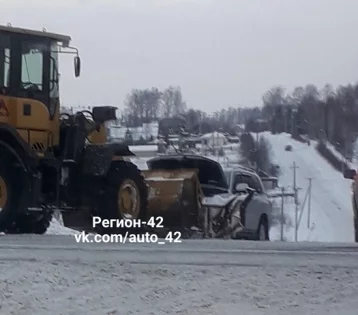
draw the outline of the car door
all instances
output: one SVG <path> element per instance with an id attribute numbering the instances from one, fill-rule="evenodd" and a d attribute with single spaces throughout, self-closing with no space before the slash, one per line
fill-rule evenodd
<path id="1" fill-rule="evenodd" d="M 261 180 L 258 175 L 252 175 L 253 187 L 256 191 L 255 198 L 257 202 L 258 206 L 255 210 L 256 211 L 255 216 L 256 222 L 256 226 L 258 227 L 260 219 L 263 214 L 266 214 L 268 218 L 269 226 L 270 226 L 272 211 L 272 205 L 265 191 L 265 189 Z"/>
<path id="2" fill-rule="evenodd" d="M 256 191 L 251 201 L 249 203 L 246 209 L 245 213 L 242 214 L 242 219 L 244 227 L 247 232 L 256 232 L 258 225 L 258 221 L 259 223 L 257 216 L 259 214 L 261 206 L 260 205 L 260 198 L 258 198 L 258 194 Z M 251 188 L 256 189 L 254 182 L 251 177 L 250 175 L 243 173 L 235 173 L 234 185 L 233 187 L 235 188 L 237 184 L 244 183 L 249 184 L 247 185 Z M 234 193 L 238 193 L 235 191 L 234 189 Z"/>

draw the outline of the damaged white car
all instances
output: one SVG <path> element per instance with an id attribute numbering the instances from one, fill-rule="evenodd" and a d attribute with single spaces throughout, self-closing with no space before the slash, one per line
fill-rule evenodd
<path id="1" fill-rule="evenodd" d="M 158 215 L 165 216 L 165 222 L 172 227 L 178 228 L 178 224 L 187 229 L 195 227 L 203 232 L 204 237 L 223 238 L 239 238 L 261 240 L 269 240 L 270 219 L 272 206 L 264 192 L 264 188 L 260 179 L 256 174 L 250 170 L 240 167 L 225 172 L 219 163 L 205 157 L 194 155 L 168 155 L 155 158 L 147 162 L 151 174 L 160 172 L 162 176 L 166 173 L 174 178 L 182 178 L 183 184 L 177 184 L 175 189 L 171 187 L 169 181 L 160 184 L 162 188 L 156 199 L 151 201 L 152 207 Z M 194 176 L 200 184 L 195 184 Z M 149 179 L 149 172 L 145 177 Z"/>

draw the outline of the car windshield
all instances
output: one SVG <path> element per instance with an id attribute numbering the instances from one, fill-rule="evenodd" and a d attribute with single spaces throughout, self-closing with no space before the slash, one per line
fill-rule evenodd
<path id="1" fill-rule="evenodd" d="M 230 188 L 231 184 L 231 176 L 232 172 L 227 170 L 224 170 L 224 173 L 229 186 Z"/>

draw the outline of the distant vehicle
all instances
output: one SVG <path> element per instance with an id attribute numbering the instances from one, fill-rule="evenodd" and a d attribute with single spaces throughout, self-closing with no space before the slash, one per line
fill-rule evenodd
<path id="1" fill-rule="evenodd" d="M 358 242 L 358 179 L 356 171 L 353 169 L 348 169 L 344 171 L 344 178 L 351 179 L 353 180 L 352 187 L 352 206 L 354 217 L 354 222 L 355 238 L 355 242 Z"/>
<path id="2" fill-rule="evenodd" d="M 267 194 L 266 194 L 264 186 L 258 174 L 253 170 L 239 166 L 238 167 L 228 168 L 224 168 L 224 172 L 226 176 L 230 193 L 234 194 L 238 194 L 242 193 L 242 184 L 247 184 L 248 187 L 255 190 L 251 200 L 247 207 L 242 219 L 244 228 L 237 236 L 239 238 L 243 238 L 261 240 L 269 240 L 269 232 L 271 224 L 272 210 L 272 205 Z"/>

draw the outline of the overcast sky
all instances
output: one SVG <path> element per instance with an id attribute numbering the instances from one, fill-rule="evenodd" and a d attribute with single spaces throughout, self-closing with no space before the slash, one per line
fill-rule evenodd
<path id="1" fill-rule="evenodd" d="M 133 88 L 148 88 L 156 86 L 162 89 L 170 85 L 180 85 L 188 106 L 210 112 L 229 106 L 260 106 L 262 94 L 273 85 L 283 85 L 291 90 L 296 86 L 311 83 L 321 87 L 327 82 L 336 85 L 358 82 L 358 0 L 151 0 L 0 0 L 1 15 L 0 24 L 11 23 L 16 26 L 40 29 L 44 27 L 49 31 L 72 35 L 72 44 L 79 48 L 82 60 L 82 76 L 78 79 L 74 78 L 72 56 L 61 56 L 62 90 L 61 100 L 63 104 L 114 105 L 122 108 L 126 94 Z"/>

